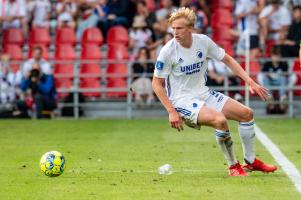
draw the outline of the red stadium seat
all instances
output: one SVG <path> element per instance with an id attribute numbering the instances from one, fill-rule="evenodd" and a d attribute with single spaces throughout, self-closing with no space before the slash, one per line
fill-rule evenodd
<path id="1" fill-rule="evenodd" d="M 5 31 L 4 30 L 3 41 L 4 46 L 8 44 L 15 44 L 19 46 L 23 46 L 24 42 L 24 38 L 23 34 L 22 29 L 14 28 L 10 28 Z"/>
<path id="2" fill-rule="evenodd" d="M 5 46 L 3 50 L 3 53 L 9 54 L 10 58 L 13 60 L 21 60 L 23 59 L 22 50 L 20 46 L 13 44 L 9 44 Z"/>
<path id="3" fill-rule="evenodd" d="M 49 56 L 48 47 L 43 45 L 35 45 L 41 47 L 43 51 L 42 58 L 44 58 L 46 60 L 50 59 L 49 58 Z M 28 54 L 28 58 L 32 58 L 32 51 L 35 46 L 29 46 Z"/>
<path id="4" fill-rule="evenodd" d="M 292 69 L 292 72 L 296 74 L 297 78 L 296 86 L 301 86 L 301 70 L 300 63 L 299 59 L 296 59 L 294 62 Z M 301 90 L 296 90 L 295 92 L 294 90 L 294 95 L 296 95 L 301 96 Z"/>
<path id="5" fill-rule="evenodd" d="M 231 41 L 231 42 L 235 39 L 231 36 L 230 32 L 230 28 L 225 26 L 217 26 L 219 27 L 214 27 L 213 30 L 212 39 L 215 41 Z"/>
<path id="6" fill-rule="evenodd" d="M 76 58 L 75 50 L 73 46 L 69 45 L 59 45 L 56 47 L 55 54 L 55 59 L 64 60 L 62 59 L 67 60 L 75 60 Z"/>
<path id="7" fill-rule="evenodd" d="M 127 62 L 129 57 L 128 52 L 126 47 L 122 45 L 109 45 L 108 48 L 107 56 L 108 62 L 112 62 L 114 63 L 109 63 L 107 67 L 107 74 L 112 75 L 118 76 L 125 77 L 127 76 L 128 70 Z"/>
<path id="8" fill-rule="evenodd" d="M 83 46 L 82 44 L 81 59 L 94 60 L 101 60 L 102 57 L 101 52 L 99 46 L 98 46 L 94 44 L 84 44 Z"/>
<path id="9" fill-rule="evenodd" d="M 99 92 L 82 92 L 83 96 L 88 97 L 100 97 L 101 94 L 100 89 L 101 89 L 100 80 L 96 78 L 84 78 L 86 79 L 81 79 L 80 86 L 81 89 L 99 89 Z"/>
<path id="10" fill-rule="evenodd" d="M 271 51 L 273 47 L 276 43 L 276 41 L 272 40 L 267 40 L 265 46 L 266 44 L 266 48 L 265 55 L 266 57 L 270 57 L 271 55 Z"/>
<path id="11" fill-rule="evenodd" d="M 230 11 L 233 10 L 233 6 L 234 8 L 232 1 L 233 0 L 211 0 L 212 10 L 216 10 L 221 8 L 226 9 Z"/>
<path id="12" fill-rule="evenodd" d="M 50 35 L 48 30 L 47 28 L 39 27 L 35 27 L 30 31 L 29 38 L 29 45 L 31 46 L 36 45 L 40 45 L 49 46 L 51 41 Z"/>
<path id="13" fill-rule="evenodd" d="M 122 44 L 127 46 L 129 42 L 129 39 L 128 30 L 122 26 L 114 26 L 110 28 L 107 33 L 107 44 Z"/>
<path id="14" fill-rule="evenodd" d="M 106 93 L 106 96 L 109 97 L 126 97 L 127 95 L 127 87 L 126 80 L 122 78 L 116 78 L 114 79 L 109 79 L 107 82 L 107 89 L 126 90 L 124 91 L 110 91 Z"/>
<path id="15" fill-rule="evenodd" d="M 101 32 L 98 28 L 92 27 L 93 28 L 89 28 L 85 30 L 82 36 L 81 43 L 84 44 L 91 44 L 102 45 L 104 40 L 103 37 L 103 36 Z"/>
<path id="16" fill-rule="evenodd" d="M 20 68 L 20 65 L 23 58 L 22 51 L 21 47 L 15 44 L 8 44 L 4 47 L 3 52 L 4 53 L 9 55 L 12 62 L 11 64 L 10 62 L 10 68 L 13 72 L 17 72 Z"/>
<path id="17" fill-rule="evenodd" d="M 74 61 L 75 63 L 76 56 L 74 47 L 70 45 L 58 45 L 55 51 L 55 62 L 56 62 L 54 66 L 54 73 L 58 75 L 58 74 L 63 75 L 66 77 L 73 77 Z"/>
<path id="18" fill-rule="evenodd" d="M 71 78 L 55 78 L 55 85 L 56 89 L 70 89 L 72 87 L 73 83 Z M 69 92 L 58 92 L 58 98 L 61 99 L 67 96 L 68 96 Z"/>
<path id="19" fill-rule="evenodd" d="M 234 21 L 232 15 L 233 14 L 229 11 L 224 9 L 219 9 L 215 11 L 214 11 L 211 17 L 211 24 L 213 28 L 216 27 L 221 26 L 225 26 L 232 27 L 234 25 Z"/>
<path id="20" fill-rule="evenodd" d="M 108 46 L 107 59 L 119 59 L 117 60 L 128 59 L 129 57 L 128 50 L 126 46 L 117 44 L 115 44 L 111 45 L 113 44 L 109 45 Z"/>
<path id="21" fill-rule="evenodd" d="M 100 47 L 95 44 L 87 44 L 83 46 L 81 54 L 81 68 L 80 70 L 81 74 L 92 74 L 96 75 L 100 77 L 101 75 L 101 67 L 100 62 L 102 57 L 101 52 L 99 48 Z"/>
<path id="22" fill-rule="evenodd" d="M 77 40 L 76 41 L 76 36 L 73 28 L 65 27 L 59 29 L 58 30 L 57 28 L 55 40 L 56 45 L 67 44 L 75 46 L 73 45 L 75 45 Z"/>

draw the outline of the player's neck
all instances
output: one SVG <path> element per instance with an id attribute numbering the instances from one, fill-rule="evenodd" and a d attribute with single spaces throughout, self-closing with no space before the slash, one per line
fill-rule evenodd
<path id="1" fill-rule="evenodd" d="M 182 47 L 186 48 L 190 48 L 192 45 L 192 34 L 190 34 L 188 38 L 187 36 L 187 39 L 183 40 L 184 41 L 179 42 Z"/>

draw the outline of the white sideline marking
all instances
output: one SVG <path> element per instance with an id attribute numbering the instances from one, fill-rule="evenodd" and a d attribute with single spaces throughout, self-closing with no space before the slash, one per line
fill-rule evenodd
<path id="1" fill-rule="evenodd" d="M 145 170 L 135 169 L 131 170 L 113 169 L 107 169 L 109 170 L 103 169 L 105 170 L 98 170 L 94 172 L 105 173 L 140 173 L 158 173 L 158 170 Z M 224 170 L 209 170 L 191 169 L 174 169 L 176 170 L 171 170 L 175 173 L 210 173 L 221 173 L 226 171 Z M 83 170 L 74 170 L 76 171 L 69 170 L 70 173 L 77 173 L 86 172 Z M 91 172 L 91 171 L 92 170 L 88 171 Z"/>
<path id="2" fill-rule="evenodd" d="M 281 151 L 267 136 L 257 125 L 255 125 L 255 129 L 256 135 L 259 140 L 265 147 L 270 153 L 274 158 L 277 163 L 282 167 L 282 169 L 287 175 L 291 180 L 295 186 L 298 192 L 301 193 L 301 175 L 300 173 L 294 164 L 290 161 L 288 159 Z"/>

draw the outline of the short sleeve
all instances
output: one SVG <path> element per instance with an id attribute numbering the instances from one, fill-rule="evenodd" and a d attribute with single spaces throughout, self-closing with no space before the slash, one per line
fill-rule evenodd
<path id="1" fill-rule="evenodd" d="M 224 58 L 225 54 L 225 50 L 220 47 L 208 37 L 207 36 L 208 46 L 208 55 L 207 53 L 208 57 L 209 57 L 213 59 L 221 61 Z"/>
<path id="2" fill-rule="evenodd" d="M 155 65 L 154 76 L 160 78 L 167 78 L 171 72 L 172 66 L 172 64 L 169 55 L 166 51 L 168 49 L 164 48 L 160 51 L 160 52 L 156 62 Z"/>

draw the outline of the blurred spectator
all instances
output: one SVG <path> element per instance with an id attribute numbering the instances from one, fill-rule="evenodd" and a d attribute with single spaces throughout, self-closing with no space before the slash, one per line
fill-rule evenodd
<path id="1" fill-rule="evenodd" d="M 147 7 L 146 3 L 144 2 L 146 1 L 139 1 L 137 4 L 137 15 L 142 16 L 144 17 L 147 25 L 147 28 L 151 30 L 153 34 L 153 24 L 157 21 L 155 13 L 150 11 Z M 154 37 L 153 40 L 155 39 Z"/>
<path id="2" fill-rule="evenodd" d="M 49 0 L 33 0 L 28 3 L 28 7 L 27 7 L 30 18 L 31 16 L 32 23 L 32 27 L 44 27 L 49 28 L 50 24 L 51 8 L 51 4 L 50 4 Z"/>
<path id="3" fill-rule="evenodd" d="M 132 25 L 132 29 L 130 29 L 129 34 L 130 41 L 129 42 L 129 47 L 132 48 L 132 57 L 136 57 L 138 52 L 141 47 L 148 46 L 152 41 L 151 37 L 152 35 L 151 31 L 147 28 L 147 25 L 143 16 L 135 16 L 134 21 Z"/>
<path id="4" fill-rule="evenodd" d="M 2 23 L 2 29 L 15 28 L 22 28 L 26 38 L 28 32 L 28 28 L 26 18 L 26 5 L 25 0 L 7 0 L 5 1 L 1 1 L 0 6 L 0 26 Z"/>
<path id="5" fill-rule="evenodd" d="M 167 19 L 171 13 L 172 12 L 176 9 L 178 8 L 174 6 L 172 0 L 161 0 L 163 8 L 160 9 L 155 12 L 157 20 L 153 25 L 155 40 L 162 39 L 164 36 L 169 27 L 167 21 Z"/>
<path id="6" fill-rule="evenodd" d="M 15 102 L 17 94 L 17 88 L 19 85 L 21 81 L 21 75 L 22 77 L 20 70 L 15 73 L 11 71 L 9 65 L 10 59 L 9 55 L 3 55 L 1 56 L 0 69 L 0 104 L 11 104 Z"/>
<path id="7" fill-rule="evenodd" d="M 138 105 L 150 105 L 151 103 L 154 99 L 151 80 L 153 71 L 154 70 L 154 66 L 152 62 L 150 62 L 150 55 L 148 50 L 145 46 L 139 49 L 139 50 L 137 59 L 132 68 L 133 68 L 134 80 L 132 84 L 132 88 L 135 93 L 135 103 Z"/>
<path id="8" fill-rule="evenodd" d="M 280 108 L 281 112 L 285 112 L 287 107 L 286 102 L 287 101 L 286 88 L 288 85 L 292 85 L 294 83 L 290 83 L 288 77 L 288 64 L 285 62 L 281 61 L 281 52 L 279 47 L 275 45 L 272 49 L 271 54 L 271 58 L 272 60 L 265 63 L 261 73 L 258 76 L 258 81 L 267 88 L 272 87 L 270 86 L 275 86 L 279 87 L 279 90 L 277 90 L 279 94 L 276 96 L 273 92 L 270 96 L 268 100 L 268 105 L 267 109 L 268 113 L 272 113 L 276 110 L 275 106 L 274 99 L 280 100 Z"/>
<path id="9" fill-rule="evenodd" d="M 53 75 L 43 73 L 40 63 L 34 63 L 31 70 L 27 74 L 23 76 L 20 86 L 21 89 L 24 93 L 24 100 L 23 104 L 25 108 L 29 111 L 29 110 L 33 111 L 33 117 L 41 118 L 45 117 L 44 112 L 47 111 L 53 111 L 56 107 L 56 92 L 54 83 L 54 79 Z"/>
<path id="10" fill-rule="evenodd" d="M 190 9 L 191 9 L 195 12 L 196 16 L 195 29 L 196 33 L 203 33 L 205 32 L 208 25 L 208 19 L 205 13 L 200 6 L 199 2 L 191 2 L 189 5 Z"/>
<path id="11" fill-rule="evenodd" d="M 172 0 L 163 0 L 161 1 L 162 3 L 163 8 L 162 6 L 162 8 L 156 11 L 156 13 L 155 13 L 158 20 L 158 21 L 165 20 L 166 20 L 167 17 L 176 9 L 177 9 L 176 5 L 175 7 Z"/>
<path id="12" fill-rule="evenodd" d="M 51 75 L 52 74 L 52 70 L 49 62 L 42 58 L 43 50 L 41 47 L 37 46 L 32 49 L 33 54 L 32 52 L 33 57 L 25 62 L 23 66 L 23 76 L 27 76 L 30 72 L 33 69 L 34 65 L 39 65 L 42 73 L 45 74 Z"/>
<path id="13" fill-rule="evenodd" d="M 95 0 L 94 2 L 90 1 L 89 5 L 89 9 L 87 8 L 84 13 L 85 17 L 79 24 L 77 31 L 77 38 L 79 42 L 81 39 L 82 33 L 83 33 L 85 29 L 92 27 L 97 27 L 95 26 L 99 23 L 97 22 L 103 22 L 105 25 L 107 22 L 107 17 L 109 10 L 108 6 L 107 5 L 107 0 Z M 105 32 L 106 32 L 106 27 L 104 27 L 102 31 Z"/>
<path id="14" fill-rule="evenodd" d="M 246 36 L 244 33 L 245 30 L 248 29 L 250 36 L 250 59 L 252 60 L 256 58 L 259 52 L 259 36 L 258 31 L 259 33 L 258 15 L 260 11 L 260 8 L 258 2 L 253 0 L 238 0 L 237 2 L 236 0 L 235 12 L 234 12 L 237 19 L 237 29 L 239 33 L 239 38 L 237 48 L 237 54 L 240 55 L 244 55 L 246 48 L 245 42 L 246 38 Z"/>
<path id="15" fill-rule="evenodd" d="M 293 22 L 290 26 L 289 29 L 288 34 L 284 40 L 282 44 L 283 44 L 281 50 L 283 58 L 284 57 L 298 57 L 299 48 L 301 39 L 301 6 L 295 6 L 293 9 Z"/>
<path id="16" fill-rule="evenodd" d="M 222 62 L 210 59 L 208 62 L 208 74 L 207 78 L 206 85 L 211 86 L 224 86 L 226 78 L 227 76 L 228 78 L 228 85 L 231 86 L 239 86 L 239 80 L 227 66 Z M 233 91 L 234 94 L 233 95 L 234 99 L 241 101 L 242 100 L 242 96 L 240 95 L 239 91 Z"/>
<path id="17" fill-rule="evenodd" d="M 108 0 L 108 2 L 107 4 L 109 8 L 109 13 L 107 17 L 107 18 L 109 21 L 109 27 L 116 25 L 122 25 L 126 27 L 130 26 L 129 25 L 129 22 L 126 16 L 127 8 L 127 1 L 121 0 Z"/>
<path id="18" fill-rule="evenodd" d="M 270 0 L 271 4 L 264 7 L 259 16 L 259 20 L 261 27 L 260 39 L 260 43 L 263 47 L 264 46 L 267 40 L 275 40 L 278 45 L 281 39 L 287 32 L 288 28 L 291 23 L 291 15 L 289 10 L 285 7 L 281 5 L 281 0 Z"/>
<path id="19" fill-rule="evenodd" d="M 64 26 L 75 28 L 76 25 L 75 20 L 75 19 L 78 9 L 77 2 L 76 4 L 75 0 L 62 0 L 61 2 L 57 3 L 56 8 L 57 16 L 57 27 L 60 28 Z"/>
<path id="20" fill-rule="evenodd" d="M 20 108 L 18 108 L 17 103 L 17 99 L 20 95 L 19 86 L 21 79 L 22 76 L 20 70 L 15 73 L 11 71 L 9 65 L 10 59 L 9 55 L 3 55 L 1 56 L 0 69 L 0 118 L 20 118 L 29 117 L 25 114 L 26 115 L 21 115 Z"/>

